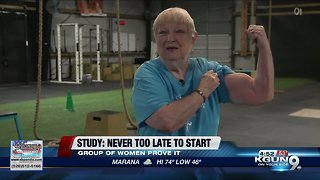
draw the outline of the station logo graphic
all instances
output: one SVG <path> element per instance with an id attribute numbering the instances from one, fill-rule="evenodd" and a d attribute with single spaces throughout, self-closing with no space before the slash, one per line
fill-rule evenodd
<path id="1" fill-rule="evenodd" d="M 259 152 L 259 156 L 255 157 L 254 158 L 255 164 L 256 162 L 258 166 L 263 167 L 271 167 L 273 171 L 283 171 L 300 170 L 301 168 L 301 166 L 299 166 L 300 160 L 298 156 L 294 155 L 289 155 L 289 152 L 286 150 L 260 150 Z"/>

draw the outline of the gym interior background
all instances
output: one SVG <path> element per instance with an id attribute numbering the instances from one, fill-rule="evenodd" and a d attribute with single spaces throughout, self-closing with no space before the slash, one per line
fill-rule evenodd
<path id="1" fill-rule="evenodd" d="M 130 101 L 133 75 L 140 64 L 156 56 L 154 39 L 152 35 L 152 24 L 157 14 L 166 8 L 179 6 L 186 9 L 194 19 L 199 38 L 193 50 L 192 56 L 201 56 L 227 65 L 236 71 L 248 73 L 253 76 L 257 58 L 257 49 L 247 41 L 244 31 L 250 24 L 260 24 L 264 26 L 269 37 L 274 59 L 276 82 L 276 95 L 274 101 L 266 105 L 255 107 L 242 106 L 231 104 L 223 104 L 219 133 L 223 141 L 231 141 L 240 146 L 319 146 L 320 106 L 320 72 L 319 36 L 320 28 L 320 3 L 316 0 L 279 0 L 275 1 L 255 0 L 150 0 L 119 0 L 120 19 L 117 19 L 117 0 L 92 1 L 98 4 L 94 10 L 83 8 L 86 1 L 74 0 L 67 1 L 57 0 L 44 1 L 43 6 L 39 8 L 39 2 L 35 0 L 21 0 L 19 1 L 0 1 L 0 112 L 16 112 L 20 120 L 20 128 L 23 139 L 31 139 L 40 138 L 48 141 L 59 138 L 64 135 L 82 135 L 96 133 L 103 135 L 124 134 L 135 133 L 130 120 L 135 121 Z M 14 121 L 0 121 L 0 146 L 9 146 L 10 140 L 18 138 Z M 95 115 L 100 117 L 106 124 L 89 124 Z M 118 39 L 118 24 L 120 28 L 120 47 L 122 64 L 119 63 Z M 119 83 L 121 79 L 121 68 L 123 73 L 124 83 Z M 39 58 L 41 63 L 41 73 L 38 72 Z M 39 48 L 40 37 L 43 42 Z M 125 89 L 122 94 L 120 88 Z"/>

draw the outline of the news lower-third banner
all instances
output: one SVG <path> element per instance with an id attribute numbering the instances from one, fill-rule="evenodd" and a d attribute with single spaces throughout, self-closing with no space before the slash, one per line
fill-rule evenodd
<path id="1" fill-rule="evenodd" d="M 249 147 L 243 148 L 235 146 L 233 143 L 221 141 L 220 136 L 65 136 L 62 137 L 58 148 L 47 147 L 43 147 L 43 142 L 38 140 L 12 140 L 9 148 L 0 148 L 0 166 L 3 168 L 10 168 L 11 171 L 41 171 L 47 167 L 147 167 L 255 167 L 268 168 L 272 171 L 298 171 L 306 167 L 320 167 L 320 148 L 270 147 Z"/>

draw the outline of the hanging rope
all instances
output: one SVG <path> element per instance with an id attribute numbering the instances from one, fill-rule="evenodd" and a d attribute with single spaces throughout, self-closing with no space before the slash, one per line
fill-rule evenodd
<path id="1" fill-rule="evenodd" d="M 256 24 L 255 17 L 255 3 L 254 1 L 256 0 L 251 0 L 251 13 L 250 24 Z M 255 70 L 256 69 L 256 65 L 255 52 L 255 47 L 256 49 L 255 45 L 250 45 L 252 46 L 251 50 L 252 48 L 251 52 L 252 66 L 252 70 Z"/>
<path id="2" fill-rule="evenodd" d="M 35 113 L 33 125 L 33 133 L 35 138 L 39 140 L 46 140 L 38 134 L 38 125 L 40 113 L 39 106 L 40 108 L 40 98 L 42 90 L 42 47 L 43 41 L 42 43 L 43 35 L 43 0 L 39 0 L 39 33 L 38 40 L 39 38 L 38 45 L 39 45 L 38 50 L 38 66 L 37 83 L 36 102 Z M 128 110 L 125 99 L 124 90 L 125 89 L 124 82 L 123 63 L 121 55 L 120 46 L 120 25 L 121 24 L 117 23 L 118 37 L 118 49 L 119 59 L 121 78 L 121 90 L 122 100 L 126 116 L 128 120 L 128 121 L 132 127 L 137 128 L 136 124 L 133 122 L 128 112 Z M 118 23 L 120 20 L 119 0 L 117 0 L 117 17 Z M 48 143 L 50 144 L 50 143 L 55 145 L 60 141 L 55 139 Z"/>
<path id="3" fill-rule="evenodd" d="M 269 0 L 269 11 L 268 18 L 269 16 L 268 21 L 268 36 L 270 47 L 271 45 L 271 29 L 272 15 L 272 0 Z"/>
<path id="4" fill-rule="evenodd" d="M 124 91 L 125 88 L 124 81 L 123 64 L 121 52 L 120 47 L 121 49 L 120 38 L 120 5 L 119 0 L 117 0 L 117 5 L 116 3 L 117 9 L 117 29 L 118 47 L 118 58 L 120 66 L 120 70 L 121 76 L 120 74 L 121 84 L 121 89 L 122 101 L 125 113 L 128 121 L 132 127 L 137 128 L 137 126 L 133 121 L 130 116 L 128 112 L 128 110 L 125 98 Z"/>
<path id="5" fill-rule="evenodd" d="M 39 0 L 39 25 L 38 48 L 38 65 L 37 83 L 36 102 L 35 113 L 33 125 L 33 133 L 35 138 L 39 140 L 48 141 L 48 146 L 58 146 L 59 140 L 57 139 L 51 139 L 51 140 L 41 137 L 38 132 L 38 128 L 40 112 L 39 108 L 40 106 L 40 98 L 42 90 L 42 54 L 43 50 L 42 46 L 43 42 L 43 0 Z"/>
<path id="6" fill-rule="evenodd" d="M 247 36 L 247 32 L 246 34 L 245 31 L 248 26 L 248 4 L 247 0 L 242 0 L 241 9 L 241 26 L 242 24 L 241 30 L 242 34 L 240 44 L 241 42 L 240 51 L 240 56 L 247 56 L 248 52 Z"/>
<path id="7" fill-rule="evenodd" d="M 39 139 L 43 139 L 39 136 L 37 129 L 38 130 L 39 113 L 40 99 L 42 88 L 41 90 L 42 82 L 42 77 L 41 79 L 42 73 L 42 50 L 43 28 L 42 30 L 43 22 L 43 0 L 39 0 L 39 29 L 38 34 L 39 32 L 38 41 L 38 67 L 37 83 L 36 102 L 35 113 L 33 125 L 33 133 L 35 138 L 41 140 Z"/>

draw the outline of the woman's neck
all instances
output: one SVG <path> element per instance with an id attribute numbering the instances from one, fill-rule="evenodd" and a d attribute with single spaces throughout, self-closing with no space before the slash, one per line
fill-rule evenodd
<path id="1" fill-rule="evenodd" d="M 184 80 L 184 77 L 187 71 L 188 67 L 188 60 L 184 61 L 168 61 L 162 60 L 162 61 L 166 66 L 167 68 L 174 76 L 175 77 L 179 80 Z"/>

